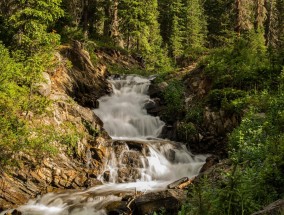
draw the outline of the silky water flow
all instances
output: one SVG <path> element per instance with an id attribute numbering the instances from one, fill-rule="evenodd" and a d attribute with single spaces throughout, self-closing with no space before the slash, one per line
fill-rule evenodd
<path id="1" fill-rule="evenodd" d="M 98 178 L 102 180 L 103 185 L 96 186 L 83 191 L 72 191 L 59 194 L 49 193 L 35 200 L 31 200 L 26 204 L 16 209 L 24 215 L 95 215 L 106 214 L 105 208 L 113 202 L 122 200 L 117 194 L 122 193 L 137 191 L 147 192 L 166 189 L 168 184 L 183 177 L 193 177 L 197 175 L 205 162 L 207 155 L 192 155 L 183 144 L 178 143 L 158 138 L 165 124 L 157 117 L 148 115 L 144 105 L 151 100 L 147 94 L 151 79 L 132 75 L 122 77 L 109 79 L 114 91 L 110 96 L 105 96 L 99 99 L 99 108 L 94 110 L 95 114 L 103 121 L 105 129 L 114 141 L 120 142 L 121 152 L 112 151 L 110 158 L 105 167 L 105 171 L 109 173 L 108 182 L 104 179 L 103 175 Z M 132 144 L 144 147 L 139 154 L 135 147 L 128 147 Z M 126 166 L 130 156 L 135 157 L 136 161 L 132 161 L 131 166 Z M 127 170 L 127 177 L 120 177 L 120 173 Z M 130 145 L 125 143 L 130 142 Z"/>

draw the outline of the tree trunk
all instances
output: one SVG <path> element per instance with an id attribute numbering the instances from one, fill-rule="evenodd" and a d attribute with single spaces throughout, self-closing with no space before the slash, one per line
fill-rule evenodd
<path id="1" fill-rule="evenodd" d="M 112 32 L 111 36 L 115 38 L 117 38 L 119 35 L 119 27 L 118 12 L 118 0 L 114 0 L 112 13 L 112 27 L 111 34 Z"/>
<path id="2" fill-rule="evenodd" d="M 85 39 L 88 38 L 88 12 L 89 12 L 88 10 L 89 4 L 88 0 L 84 0 L 83 3 L 83 12 L 82 16 L 83 20 L 83 32 Z"/>
<path id="3" fill-rule="evenodd" d="M 104 31 L 103 33 L 105 37 L 110 37 L 111 35 L 111 31 L 112 31 L 111 29 L 112 17 L 111 13 L 112 15 L 111 8 L 111 1 L 107 0 L 106 0 L 104 6 L 105 4 L 104 9 L 105 20 L 104 23 Z"/>
<path id="4" fill-rule="evenodd" d="M 238 36 L 240 36 L 241 30 L 241 9 L 240 11 L 241 4 L 241 0 L 236 0 L 235 4 L 237 5 L 235 5 L 236 9 L 236 23 L 235 30 Z"/>

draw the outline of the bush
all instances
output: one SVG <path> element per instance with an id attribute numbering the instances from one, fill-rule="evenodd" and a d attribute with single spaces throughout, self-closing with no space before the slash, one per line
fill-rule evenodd
<path id="1" fill-rule="evenodd" d="M 266 82 L 268 86 L 275 81 L 275 79 L 280 74 L 274 73 L 270 70 L 269 62 L 266 56 L 266 50 L 260 34 L 255 33 L 251 33 L 240 38 L 235 38 L 235 42 L 234 45 L 231 45 L 217 49 L 211 51 L 211 53 L 202 63 L 205 67 L 206 74 L 213 80 L 213 88 L 218 89 L 228 87 L 240 89 L 244 89 L 248 90 L 258 88 L 260 89 L 264 87 Z"/>
<path id="2" fill-rule="evenodd" d="M 167 120 L 165 121 L 172 121 L 178 119 L 180 114 L 184 111 L 184 97 L 183 93 L 184 91 L 184 87 L 181 82 L 181 81 L 176 80 L 172 80 L 169 84 L 165 90 L 164 95 L 163 94 L 166 104 L 167 107 L 163 117 Z"/>
<path id="3" fill-rule="evenodd" d="M 244 100 L 241 100 L 246 96 L 246 92 L 244 91 L 231 88 L 226 88 L 222 89 L 215 89 L 210 91 L 207 97 L 207 102 L 211 107 L 219 109 L 222 108 L 231 112 L 237 112 L 241 111 L 244 105 Z"/>

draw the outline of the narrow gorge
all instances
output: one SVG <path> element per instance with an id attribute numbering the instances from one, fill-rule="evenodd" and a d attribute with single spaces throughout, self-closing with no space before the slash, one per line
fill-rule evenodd
<path id="1" fill-rule="evenodd" d="M 97 116 L 103 121 L 105 129 L 112 138 L 112 141 L 106 152 L 108 161 L 105 161 L 101 173 L 97 178 L 102 182 L 102 185 L 94 186 L 86 190 L 75 191 L 66 191 L 58 193 L 49 193 L 34 200 L 30 200 L 27 204 L 21 206 L 16 209 L 20 214 L 26 215 L 30 214 L 59 215 L 123 214 L 129 214 L 133 209 L 138 214 L 145 214 L 145 212 L 156 212 L 150 210 L 158 210 L 157 206 L 152 206 L 153 202 L 158 201 L 159 207 L 164 207 L 165 201 L 173 201 L 175 196 L 178 200 L 186 195 L 182 190 L 167 190 L 167 186 L 178 179 L 186 177 L 187 180 L 197 175 L 205 162 L 207 155 L 192 155 L 183 144 L 158 138 L 165 124 L 159 118 L 148 115 L 144 106 L 150 99 L 147 93 L 150 83 L 151 78 L 147 78 L 129 75 L 130 76 L 113 77 L 109 80 L 112 86 L 113 92 L 109 95 L 104 96 L 99 99 L 99 108 L 94 110 Z M 176 208 L 180 202 L 174 200 L 174 208 L 167 206 L 170 210 Z M 90 149 L 86 154 L 87 158 L 91 159 L 92 155 Z M 142 201 L 145 197 L 149 200 L 146 204 Z M 90 160 L 86 162 L 87 167 L 91 164 Z M 1 215 L 6 213 L 2 211 Z"/>

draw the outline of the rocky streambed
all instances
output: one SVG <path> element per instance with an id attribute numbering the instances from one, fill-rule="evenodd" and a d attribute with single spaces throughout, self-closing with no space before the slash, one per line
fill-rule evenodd
<path id="1" fill-rule="evenodd" d="M 149 116 L 145 108 L 150 99 L 147 93 L 150 83 L 150 79 L 134 76 L 128 76 L 114 80 L 110 80 L 113 90 L 111 95 L 100 98 L 100 108 L 94 111 L 104 123 L 104 127 L 113 140 L 98 137 L 95 145 L 87 147 L 85 158 L 85 166 L 82 170 L 85 185 L 91 188 L 85 190 L 61 191 L 44 195 L 32 200 L 13 211 L 7 212 L 1 214 L 13 213 L 24 214 L 56 214 L 60 215 L 71 214 L 149 214 L 164 208 L 170 213 L 175 213 L 186 198 L 185 190 L 175 189 L 181 184 L 186 184 L 182 188 L 189 184 L 192 178 L 198 174 L 206 159 L 207 155 L 192 155 L 183 144 L 161 139 L 158 139 L 164 124 L 158 117 Z M 67 182 L 71 176 L 67 176 Z M 79 181 L 75 179 L 71 182 Z M 181 178 L 182 180 L 175 182 Z"/>

